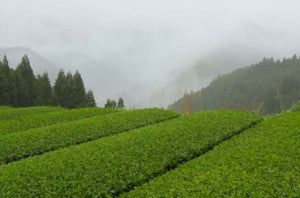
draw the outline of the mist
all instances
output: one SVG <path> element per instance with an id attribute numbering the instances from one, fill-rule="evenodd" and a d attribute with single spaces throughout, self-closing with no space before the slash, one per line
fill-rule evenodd
<path id="1" fill-rule="evenodd" d="M 94 91 L 98 105 L 102 105 L 107 98 L 116 99 L 123 96 L 128 106 L 136 107 L 159 106 L 166 106 L 178 97 L 174 90 L 196 90 L 208 84 L 215 76 L 256 62 L 265 57 L 281 58 L 291 56 L 300 52 L 300 24 L 299 1 L 259 0 L 247 1 L 230 0 L 226 1 L 190 0 L 182 1 L 178 0 L 152 1 L 136 0 L 120 1 L 90 0 L 86 1 L 78 0 L 69 1 L 65 0 L 40 1 L 35 0 L 0 0 L 2 7 L 0 14 L 2 21 L 0 25 L 0 48 L 9 48 L 18 46 L 25 47 L 41 55 L 57 67 L 73 71 L 78 70 L 82 73 L 87 88 Z M 204 69 L 200 77 L 189 71 L 201 61 L 208 65 L 217 57 L 218 61 L 211 70 Z M 182 73 L 186 74 L 182 80 Z M 165 97 L 163 103 L 161 97 Z"/>

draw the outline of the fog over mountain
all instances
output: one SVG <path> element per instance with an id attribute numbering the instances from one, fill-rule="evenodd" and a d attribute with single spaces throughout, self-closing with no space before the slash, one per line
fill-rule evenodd
<path id="1" fill-rule="evenodd" d="M 6 55 L 8 59 L 9 63 L 12 68 L 16 68 L 19 63 L 20 63 L 22 58 L 25 54 L 29 56 L 32 68 L 36 74 L 41 74 L 45 72 L 49 73 L 49 77 L 52 81 L 53 82 L 56 77 L 59 70 L 59 68 L 57 67 L 52 63 L 48 60 L 37 53 L 27 48 L 23 47 L 13 47 L 9 48 L 0 48 L 0 58 L 3 59 L 4 55 Z"/>
<path id="2" fill-rule="evenodd" d="M 218 0 L 214 1 L 204 0 L 173 0 L 157 1 L 135 0 L 121 1 L 89 0 L 85 1 L 79 0 L 70 1 L 66 0 L 41 1 L 35 0 L 0 0 L 4 8 L 0 11 L 0 16 L 3 20 L 0 24 L 0 55 L 7 54 L 8 58 L 18 51 L 17 46 L 24 46 L 32 51 L 27 51 L 34 69 L 40 73 L 46 69 L 51 75 L 59 68 L 72 71 L 79 70 L 83 77 L 87 88 L 93 89 L 98 104 L 102 105 L 107 98 L 116 99 L 121 96 L 125 98 L 127 105 L 136 107 L 151 106 L 165 106 L 177 99 L 184 90 L 197 90 L 206 85 L 217 75 L 228 72 L 238 67 L 246 66 L 256 62 L 265 56 L 277 58 L 290 57 L 295 53 L 300 54 L 299 26 L 300 22 L 299 1 L 293 0 L 282 1 L 278 0 L 260 0 L 246 1 L 230 0 L 226 1 Z M 8 48 L 13 49 L 14 53 L 3 50 Z M 16 64 L 15 60 L 11 60 L 12 65 Z M 37 56 L 42 58 L 36 61 Z"/>

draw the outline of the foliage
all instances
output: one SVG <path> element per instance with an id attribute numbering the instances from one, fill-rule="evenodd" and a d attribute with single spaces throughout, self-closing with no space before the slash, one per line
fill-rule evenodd
<path id="1" fill-rule="evenodd" d="M 141 110 L 123 111 L 115 113 L 83 119 L 70 122 L 62 123 L 46 127 L 29 130 L 21 133 L 14 133 L 0 136 L 0 164 L 18 160 L 30 156 L 41 154 L 53 150 L 64 147 L 89 141 L 103 137 L 112 135 L 136 128 L 160 122 L 178 117 L 178 114 L 174 112 L 157 109 L 145 109 Z"/>
<path id="2" fill-rule="evenodd" d="M 196 112 L 204 110 L 221 109 L 244 109 L 266 114 L 274 114 L 290 108 L 294 102 L 300 100 L 300 59 L 295 56 L 291 58 L 276 62 L 272 59 L 267 59 L 265 58 L 257 64 L 249 67 L 239 69 L 229 74 L 221 76 L 211 82 L 208 87 L 204 88 L 197 92 L 193 92 L 188 95 L 192 112 Z M 168 107 L 181 113 L 184 102 L 184 97 L 173 104 Z"/>
<path id="3" fill-rule="evenodd" d="M 0 122 L 7 120 L 20 119 L 21 117 L 30 115 L 37 114 L 42 115 L 39 113 L 44 113 L 56 111 L 61 109 L 60 108 L 52 107 L 32 107 L 16 108 L 12 108 L 4 107 L 2 106 L 0 110 Z"/>
<path id="4" fill-rule="evenodd" d="M 124 108 L 125 107 L 124 102 L 125 101 L 121 98 L 119 98 L 117 106 L 119 108 Z"/>
<path id="5" fill-rule="evenodd" d="M 91 107 L 95 107 L 96 105 L 96 104 L 93 93 L 91 90 L 89 90 L 86 95 L 86 106 Z"/>
<path id="6" fill-rule="evenodd" d="M 116 108 L 117 106 L 117 102 L 116 104 L 115 100 L 113 100 L 107 99 L 107 101 L 105 105 L 103 106 L 106 108 Z"/>
<path id="7" fill-rule="evenodd" d="M 59 73 L 56 81 L 54 87 L 51 86 L 47 73 L 35 77 L 32 69 L 30 63 L 28 56 L 24 55 L 21 62 L 15 70 L 10 68 L 6 57 L 5 55 L 2 63 L 0 60 L 0 105 L 7 105 L 19 107 L 32 106 L 53 106 L 55 105 L 68 108 L 91 107 L 95 107 L 96 105 L 92 90 L 86 93 L 83 81 L 78 71 L 73 75 L 69 72 L 66 76 L 62 70 Z"/>
<path id="8" fill-rule="evenodd" d="M 185 164 L 174 170 L 166 174 L 156 178 L 152 181 L 128 193 L 123 197 L 298 197 L 300 194 L 300 172 L 299 167 L 300 161 L 300 127 L 299 123 L 300 119 L 300 113 L 289 113 L 271 118 L 257 126 L 215 147 L 213 151 L 209 152 L 202 156 Z"/>
<path id="9" fill-rule="evenodd" d="M 66 197 L 96 197 L 115 196 L 134 187 L 135 186 L 147 181 L 157 175 L 163 173 L 176 166 L 197 156 L 202 154 L 217 144 L 251 126 L 262 119 L 256 115 L 251 113 L 236 111 L 217 111 L 215 112 L 205 112 L 172 120 L 158 124 L 123 133 L 67 148 L 61 149 L 38 156 L 19 161 L 6 165 L 0 166 L 0 196 L 5 197 L 24 197 L 22 196 L 39 197 L 57 196 Z M 122 127 L 117 121 L 116 126 Z"/>
<path id="10" fill-rule="evenodd" d="M 19 117 L 12 120 L 6 120 L 0 121 L 0 135 L 21 131 L 24 131 L 29 129 L 47 126 L 62 122 L 66 122 L 74 120 L 96 116 L 97 116 L 113 112 L 114 110 L 105 109 L 101 108 L 77 108 L 79 109 L 74 109 L 70 110 L 66 109 L 63 109 L 53 112 L 38 114 L 31 115 Z"/>
<path id="11" fill-rule="evenodd" d="M 18 106 L 32 106 L 36 104 L 36 95 L 37 97 L 36 88 L 36 80 L 31 67 L 30 64 L 29 58 L 25 55 L 22 59 L 21 63 L 16 68 L 15 72 L 18 77 L 17 88 L 18 93 L 17 91 Z"/>
<path id="12" fill-rule="evenodd" d="M 8 106 L 0 106 L 0 110 L 7 109 L 12 109 L 14 107 Z"/>
<path id="13" fill-rule="evenodd" d="M 121 98 L 119 98 L 118 103 L 114 100 L 108 99 L 107 100 L 106 104 L 103 106 L 106 108 L 123 108 L 125 107 L 124 102 L 125 101 Z"/>
<path id="14" fill-rule="evenodd" d="M 37 95 L 36 104 L 39 105 L 43 105 L 50 106 L 55 104 L 55 98 L 52 87 L 51 86 L 49 78 L 47 73 L 44 73 L 42 76 L 40 75 L 37 76 L 36 87 L 37 91 Z"/>

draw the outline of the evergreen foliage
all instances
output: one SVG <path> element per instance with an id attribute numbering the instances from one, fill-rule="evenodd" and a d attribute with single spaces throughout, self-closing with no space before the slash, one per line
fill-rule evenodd
<path id="1" fill-rule="evenodd" d="M 42 75 L 35 76 L 31 67 L 29 59 L 27 55 L 24 55 L 20 63 L 15 70 L 10 68 L 6 56 L 4 56 L 3 61 L 0 61 L 0 105 L 4 105 L 20 107 L 31 106 L 54 106 L 54 105 L 68 108 L 91 107 L 95 107 L 96 105 L 93 93 L 90 91 L 86 93 L 82 78 L 78 70 L 73 76 L 70 72 L 65 75 L 64 71 L 60 70 L 54 86 L 52 88 L 47 72 Z"/>
<path id="2" fill-rule="evenodd" d="M 274 61 L 273 57 L 269 59 L 265 58 L 257 64 L 249 67 L 239 69 L 229 74 L 221 76 L 211 82 L 209 86 L 198 91 L 187 94 L 189 99 L 192 112 L 202 111 L 216 109 L 244 109 L 266 114 L 274 114 L 289 109 L 296 101 L 300 100 L 300 60 L 295 54 L 292 58 Z M 184 98 L 183 98 L 168 107 L 178 112 L 182 112 L 182 107 L 184 103 Z"/>
<path id="3" fill-rule="evenodd" d="M 107 101 L 105 105 L 103 106 L 106 108 L 116 108 L 117 106 L 117 104 L 115 100 L 113 100 L 107 99 Z"/>
<path id="4" fill-rule="evenodd" d="M 119 98 L 117 107 L 120 108 L 124 108 L 125 106 L 124 107 L 124 102 L 122 98 Z"/>
<path id="5" fill-rule="evenodd" d="M 89 107 L 95 107 L 96 105 L 96 104 L 93 93 L 91 90 L 89 90 L 86 95 L 86 100 L 88 108 Z"/>
<path id="6" fill-rule="evenodd" d="M 107 108 L 123 108 L 125 107 L 124 102 L 125 101 L 121 98 L 119 98 L 118 103 L 114 100 L 108 99 L 107 100 L 107 101 L 104 107 Z"/>
<path id="7" fill-rule="evenodd" d="M 51 86 L 49 78 L 47 73 L 44 73 L 42 76 L 40 75 L 37 76 L 37 99 L 36 104 L 39 105 L 44 105 L 49 106 L 54 105 L 54 99 L 53 90 Z"/>

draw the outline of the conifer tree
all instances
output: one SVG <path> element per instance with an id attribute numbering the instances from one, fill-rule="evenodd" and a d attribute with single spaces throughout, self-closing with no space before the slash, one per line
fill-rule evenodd
<path id="1" fill-rule="evenodd" d="M 64 93 L 66 89 L 67 84 L 66 79 L 66 78 L 65 74 L 63 70 L 60 70 L 58 74 L 58 76 L 55 82 L 54 89 L 54 93 L 56 101 L 56 105 L 60 106 L 64 106 L 65 93 Z"/>
<path id="2" fill-rule="evenodd" d="M 38 75 L 37 78 L 37 102 L 36 100 L 37 105 L 50 106 L 54 104 L 54 99 L 53 92 L 47 72 L 42 75 Z"/>
<path id="3" fill-rule="evenodd" d="M 93 93 L 91 90 L 89 90 L 86 95 L 86 106 L 89 107 L 95 107 L 96 105 L 96 104 Z"/>
<path id="4" fill-rule="evenodd" d="M 29 59 L 27 55 L 24 55 L 21 62 L 18 66 L 16 70 L 16 72 L 20 81 L 18 83 L 17 89 L 18 92 L 19 106 L 31 106 L 35 105 L 36 99 L 36 81 L 32 68 L 31 68 Z"/>
<path id="5" fill-rule="evenodd" d="M 117 105 L 115 101 L 113 100 L 107 99 L 107 101 L 104 107 L 107 108 L 116 108 Z"/>
<path id="6" fill-rule="evenodd" d="M 119 98 L 117 106 L 119 108 L 124 108 L 125 106 L 124 107 L 124 102 L 122 98 Z"/>
<path id="7" fill-rule="evenodd" d="M 0 61 L 0 104 L 3 105 L 10 105 L 11 101 L 10 96 L 11 89 L 10 88 L 10 83 L 11 79 L 10 74 L 10 69 L 8 65 L 8 62 L 6 56 L 4 56 L 2 64 Z"/>
<path id="8" fill-rule="evenodd" d="M 9 97 L 9 102 L 8 104 L 12 106 L 18 106 L 17 90 L 16 83 L 15 78 L 14 80 L 15 71 L 14 69 L 9 67 L 9 63 L 7 59 L 6 54 L 3 59 L 3 63 L 4 73 L 8 81 L 9 89 L 8 87 Z"/>
<path id="9" fill-rule="evenodd" d="M 66 83 L 63 95 L 64 101 L 63 99 L 62 106 L 64 107 L 71 108 L 75 108 L 75 101 L 76 99 L 74 97 L 74 80 L 73 76 L 71 72 L 68 72 L 66 76 Z"/>
<path id="10" fill-rule="evenodd" d="M 73 77 L 73 80 L 72 101 L 74 107 L 83 107 L 87 105 L 86 94 L 84 84 L 81 76 L 79 72 L 77 70 Z"/>

